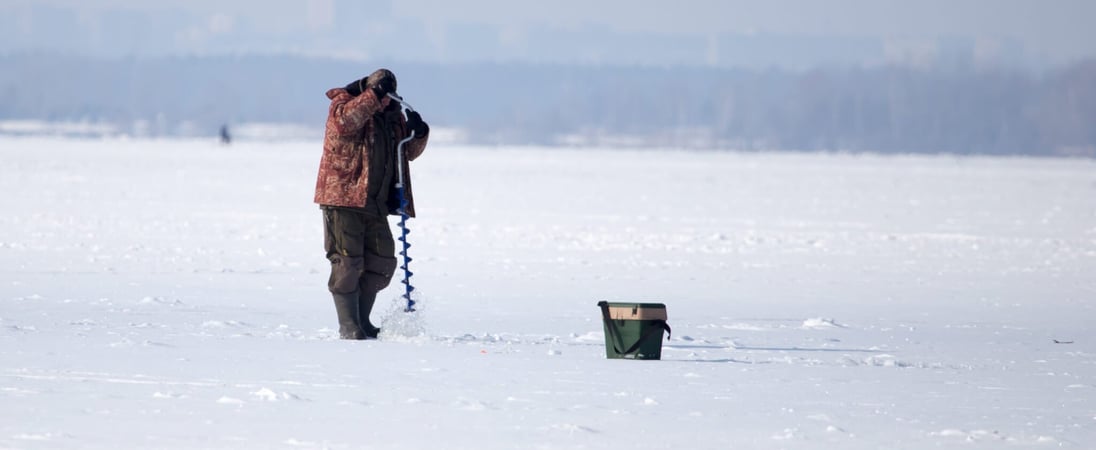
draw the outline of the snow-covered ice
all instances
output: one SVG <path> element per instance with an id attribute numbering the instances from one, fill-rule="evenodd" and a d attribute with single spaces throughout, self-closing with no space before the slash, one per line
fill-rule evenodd
<path id="1" fill-rule="evenodd" d="M 621 448 L 644 449 L 685 448 L 1094 448 L 1096 439 L 1096 166 L 1093 160 L 607 150 L 434 146 L 412 167 L 419 217 L 410 221 L 414 277 L 423 309 L 414 318 L 401 314 L 398 282 L 382 293 L 374 317 L 391 328 L 381 341 L 339 341 L 327 281 L 319 210 L 311 203 L 319 143 L 244 143 L 225 148 L 205 141 L 0 139 L 0 448 Z M 598 300 L 666 302 L 675 338 L 665 343 L 662 361 L 605 360 Z"/>

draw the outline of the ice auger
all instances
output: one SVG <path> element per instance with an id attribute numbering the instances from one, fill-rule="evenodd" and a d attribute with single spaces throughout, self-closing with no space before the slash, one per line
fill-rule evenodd
<path id="1" fill-rule="evenodd" d="M 401 282 L 405 285 L 405 292 L 403 296 L 406 301 L 405 313 L 415 311 L 414 306 L 416 302 L 412 299 L 412 293 L 415 289 L 409 280 L 413 274 L 408 267 L 412 259 L 408 254 L 408 250 L 411 246 L 407 240 L 407 236 L 410 232 L 406 223 L 409 216 L 407 209 L 409 202 L 406 194 L 405 175 L 403 171 L 404 155 L 403 151 L 404 145 L 415 137 L 413 130 L 409 135 L 398 143 L 396 164 L 398 168 L 398 177 L 396 186 L 398 194 L 400 221 L 399 220 L 400 235 L 398 239 L 402 244 L 402 249 L 399 253 L 402 257 L 402 264 L 399 268 L 403 270 L 403 278 Z M 390 92 L 387 96 L 400 104 L 406 120 L 408 111 L 414 111 L 414 109 L 400 97 Z"/>

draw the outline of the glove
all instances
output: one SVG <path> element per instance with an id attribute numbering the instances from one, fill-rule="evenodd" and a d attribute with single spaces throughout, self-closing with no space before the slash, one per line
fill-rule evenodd
<path id="1" fill-rule="evenodd" d="M 393 93 L 394 91 L 386 89 L 383 87 L 378 86 L 373 88 L 373 91 L 378 101 L 381 101 L 386 98 L 389 93 Z"/>
<path id="2" fill-rule="evenodd" d="M 361 78 L 363 79 L 352 81 L 344 88 L 351 96 L 356 97 L 362 93 L 362 89 L 366 84 L 367 78 Z"/>
<path id="3" fill-rule="evenodd" d="M 415 111 L 407 111 L 407 126 L 413 133 L 415 137 L 420 138 L 427 135 L 429 132 L 429 127 L 422 119 L 420 114 Z"/>

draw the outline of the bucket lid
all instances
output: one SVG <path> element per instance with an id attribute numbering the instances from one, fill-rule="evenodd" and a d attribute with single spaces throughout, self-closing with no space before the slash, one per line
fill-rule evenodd
<path id="1" fill-rule="evenodd" d="M 665 321 L 668 318 L 665 305 L 660 303 L 626 303 L 604 302 L 608 306 L 609 318 L 616 320 L 661 320 Z"/>
<path id="2" fill-rule="evenodd" d="M 662 303 L 642 303 L 620 302 L 605 302 L 611 307 L 637 307 L 641 309 L 665 309 L 666 305 Z"/>

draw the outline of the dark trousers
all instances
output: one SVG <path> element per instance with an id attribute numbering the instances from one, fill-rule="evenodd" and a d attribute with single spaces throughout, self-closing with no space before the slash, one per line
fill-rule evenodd
<path id="1" fill-rule="evenodd" d="M 393 236 L 386 217 L 378 217 L 354 210 L 324 207 L 323 210 L 325 238 L 324 243 L 327 257 L 331 262 L 331 273 L 328 284 L 329 291 L 336 294 L 349 294 L 361 289 L 364 294 L 373 294 L 385 288 L 391 282 L 397 263 L 395 256 Z"/>

